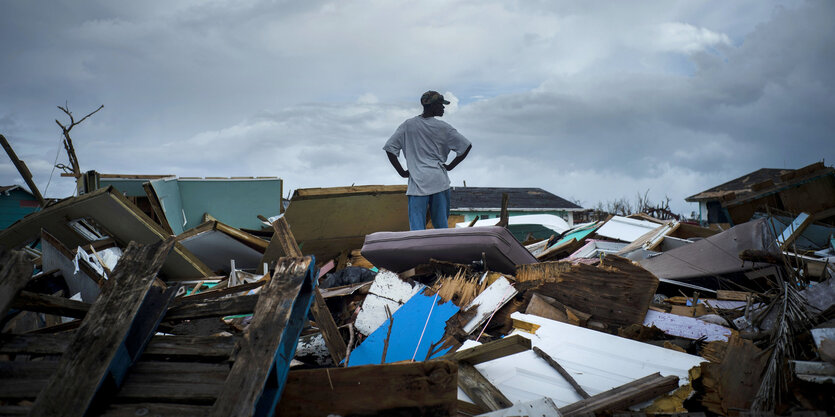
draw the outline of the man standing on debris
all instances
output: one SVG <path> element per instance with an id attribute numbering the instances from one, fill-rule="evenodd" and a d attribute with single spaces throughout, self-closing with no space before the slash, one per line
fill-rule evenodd
<path id="1" fill-rule="evenodd" d="M 455 168 L 468 154 L 472 146 L 471 142 L 450 125 L 436 118 L 444 116 L 444 104 L 450 104 L 442 95 L 435 91 L 428 91 L 421 96 L 423 113 L 403 122 L 383 147 L 392 165 L 401 177 L 409 178 L 407 190 L 410 230 L 421 230 L 425 228 L 427 208 L 430 213 L 433 227 L 437 229 L 448 227 L 448 222 L 450 199 L 450 182 L 447 172 Z M 398 159 L 401 148 L 403 150 L 408 170 L 404 170 Z M 457 156 L 450 164 L 445 164 L 451 150 L 455 151 Z"/>

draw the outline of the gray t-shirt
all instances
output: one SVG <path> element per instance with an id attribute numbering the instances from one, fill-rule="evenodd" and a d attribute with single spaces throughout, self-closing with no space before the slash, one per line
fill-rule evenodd
<path id="1" fill-rule="evenodd" d="M 424 118 L 419 115 L 403 122 L 387 142 L 383 148 L 386 152 L 399 156 L 401 148 L 403 150 L 410 176 L 406 195 L 422 196 L 434 194 L 446 190 L 451 186 L 446 170 L 443 166 L 452 150 L 458 155 L 462 154 L 472 143 L 468 140 L 449 124 L 434 117 Z"/>

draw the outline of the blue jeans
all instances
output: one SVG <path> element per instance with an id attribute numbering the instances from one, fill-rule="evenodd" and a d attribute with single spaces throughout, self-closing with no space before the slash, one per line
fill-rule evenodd
<path id="1" fill-rule="evenodd" d="M 450 210 L 450 189 L 430 195 L 424 196 L 408 196 L 409 221 L 411 230 L 425 230 L 427 208 L 429 209 L 433 227 L 439 229 L 448 227 L 448 218 Z"/>

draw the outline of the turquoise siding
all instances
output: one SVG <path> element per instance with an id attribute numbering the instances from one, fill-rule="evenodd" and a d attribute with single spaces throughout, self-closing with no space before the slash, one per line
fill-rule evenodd
<path id="1" fill-rule="evenodd" d="M 26 215 L 38 210 L 38 202 L 32 195 L 25 191 L 18 189 L 10 190 L 8 194 L 0 192 L 0 230 L 5 229 L 12 224 Z"/>
<path id="2" fill-rule="evenodd" d="M 179 188 L 179 181 L 175 178 L 166 178 L 150 181 L 150 182 L 159 200 L 166 218 L 174 234 L 179 235 L 185 231 L 183 213 L 182 201 Z"/>
<path id="3" fill-rule="evenodd" d="M 170 226 L 176 235 L 201 224 L 204 213 L 207 213 L 224 223 L 237 228 L 260 229 L 263 225 L 256 215 L 274 216 L 280 213 L 282 186 L 282 179 L 192 179 L 161 179 L 151 181 Z"/>
<path id="4" fill-rule="evenodd" d="M 132 179 L 110 178 L 101 178 L 99 181 L 99 188 L 105 188 L 111 185 L 128 197 L 146 197 L 147 195 L 142 185 L 144 183 L 149 181 L 146 179 Z"/>
<path id="5" fill-rule="evenodd" d="M 220 221 L 237 228 L 260 229 L 263 225 L 256 216 L 260 214 L 266 217 L 278 215 L 280 211 L 282 188 L 282 183 L 281 179 L 237 180 L 180 180 L 179 183 L 181 197 L 186 212 L 187 230 L 200 224 L 203 216 L 207 212 Z"/>

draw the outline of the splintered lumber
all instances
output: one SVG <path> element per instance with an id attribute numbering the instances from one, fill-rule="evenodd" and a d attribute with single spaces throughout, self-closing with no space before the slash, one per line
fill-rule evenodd
<path id="1" fill-rule="evenodd" d="M 801 213 L 783 232 L 781 235 L 777 237 L 777 241 L 781 246 L 781 250 L 788 250 L 794 242 L 813 221 L 815 216 L 812 216 L 806 213 Z"/>
<path id="2" fill-rule="evenodd" d="M 259 295 L 239 295 L 230 298 L 215 300 L 191 302 L 184 302 L 170 308 L 164 317 L 166 321 L 188 320 L 200 318 L 219 317 L 241 314 L 248 314 L 253 312 L 259 299 Z"/>
<path id="3" fill-rule="evenodd" d="M 612 389 L 563 407 L 559 411 L 565 417 L 579 416 L 602 411 L 613 411 L 625 409 L 630 406 L 649 400 L 678 388 L 678 376 L 663 377 L 659 372 Z"/>
<path id="4" fill-rule="evenodd" d="M 546 301 L 546 299 L 538 294 L 533 293 L 525 312 L 527 314 L 531 314 L 557 321 L 574 324 L 569 321 L 566 311 L 558 309 L 558 308 Z"/>
<path id="5" fill-rule="evenodd" d="M 747 301 L 748 297 L 754 295 L 749 292 L 740 291 L 722 290 L 717 290 L 717 299 L 724 300 Z"/>
<path id="6" fill-rule="evenodd" d="M 222 416 L 272 415 L 284 388 L 290 362 L 294 355 L 301 329 L 306 322 L 315 284 L 314 266 L 312 257 L 299 258 L 281 258 L 269 283 L 262 289 L 251 321 L 236 349 L 233 366 L 222 390 L 218 396 L 209 415 Z"/>
<path id="7" fill-rule="evenodd" d="M 148 357 L 209 360 L 227 360 L 239 338 L 224 336 L 154 336 L 148 344 L 143 353 L 143 358 Z M 70 344 L 73 335 L 62 334 L 58 335 L 50 334 L 0 334 L 0 354 L 56 355 L 63 354 Z"/>
<path id="8" fill-rule="evenodd" d="M 568 307 L 590 314 L 594 319 L 615 327 L 625 326 L 643 323 L 645 315 L 659 282 L 653 274 L 628 259 L 608 254 L 598 265 L 574 264 L 567 262 L 548 262 L 526 265 L 518 265 L 517 270 L 517 288 L 521 293 L 527 291 L 530 295 L 526 297 L 529 302 L 534 292 L 552 298 Z"/>
<path id="9" fill-rule="evenodd" d="M 330 355 L 336 364 L 341 363 L 347 351 L 347 347 L 339 332 L 335 322 L 318 288 L 314 288 L 314 300 L 311 306 L 311 312 L 324 339 Z M 285 217 L 281 216 L 272 223 L 274 230 L 274 234 L 270 243 L 271 245 L 278 244 L 285 256 L 296 257 L 301 257 L 302 253 L 289 226 Z M 266 253 L 262 263 L 269 263 Z"/>
<path id="10" fill-rule="evenodd" d="M 323 297 L 318 288 L 314 289 L 314 299 L 310 308 L 317 326 L 322 334 L 331 357 L 336 365 L 341 363 L 344 358 L 347 351 L 347 347 L 342 337 L 330 311 L 327 306 Z"/>
<path id="11" fill-rule="evenodd" d="M 489 361 L 531 349 L 531 340 L 520 335 L 513 335 L 470 348 L 458 351 L 444 356 L 438 359 L 447 359 L 462 362 L 466 362 L 473 365 Z"/>
<path id="12" fill-rule="evenodd" d="M 36 399 L 30 415 L 35 416 L 57 415 L 72 416 L 83 416 L 93 403 L 97 392 L 117 388 L 122 381 L 127 369 L 141 353 L 157 326 L 174 291 L 159 290 L 156 298 L 152 289 L 157 274 L 175 243 L 172 237 L 155 244 L 143 245 L 131 242 L 103 289 L 102 293 L 85 318 L 59 363 L 58 368 Z M 136 315 L 145 308 L 156 311 L 144 311 L 146 317 Z"/>
<path id="13" fill-rule="evenodd" d="M 0 135 L 0 142 L 11 160 L 26 183 L 31 192 L 39 202 L 40 207 L 45 207 L 45 201 L 34 181 L 32 175 L 24 161 L 20 160 L 7 140 L 1 133 Z"/>
<path id="14" fill-rule="evenodd" d="M 537 347 L 533 347 L 532 349 L 538 356 L 544 360 L 553 368 L 563 376 L 580 396 L 584 398 L 590 398 L 590 396 L 576 381 L 560 364 L 544 351 Z"/>
<path id="15" fill-rule="evenodd" d="M 308 416 L 347 415 L 388 415 L 445 416 L 454 415 L 457 402 L 457 378 L 458 366 L 452 361 L 435 360 L 422 362 L 359 366 L 343 368 L 329 368 L 291 371 L 287 379 L 286 387 L 276 410 L 279 416 Z"/>
<path id="16" fill-rule="evenodd" d="M 281 216 L 272 223 L 274 233 L 265 251 L 260 264 L 267 263 L 270 267 L 281 257 L 301 257 L 302 253 L 285 217 Z"/>
<path id="17" fill-rule="evenodd" d="M 62 297 L 55 296 L 24 291 L 20 291 L 19 295 L 12 303 L 12 307 L 22 310 L 75 318 L 84 318 L 92 305 L 83 302 Z"/>
<path id="18" fill-rule="evenodd" d="M 719 366 L 718 383 L 718 388 L 721 398 L 721 405 L 724 414 L 728 415 L 733 409 L 749 409 L 754 398 L 760 387 L 764 370 L 768 360 L 768 355 L 764 355 L 762 350 L 757 347 L 753 342 L 734 335 L 729 339 L 722 362 Z"/>
<path id="19" fill-rule="evenodd" d="M 494 411 L 512 406 L 513 404 L 504 394 L 489 381 L 471 364 L 464 362 L 459 362 L 458 367 L 458 385 L 476 405 Z"/>
<path id="20" fill-rule="evenodd" d="M 18 251 L 0 249 L 0 317 L 4 317 L 10 306 L 13 300 L 26 285 L 31 276 L 33 269 L 33 263 L 27 260 L 25 253 Z"/>

